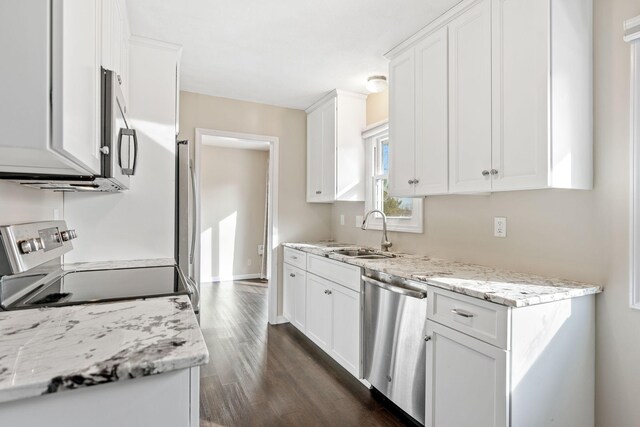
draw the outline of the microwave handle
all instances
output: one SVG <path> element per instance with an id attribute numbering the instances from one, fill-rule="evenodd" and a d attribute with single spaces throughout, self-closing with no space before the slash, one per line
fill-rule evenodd
<path id="1" fill-rule="evenodd" d="M 122 128 L 120 131 L 118 139 L 118 155 L 119 167 L 121 168 L 124 175 L 131 176 L 135 174 L 136 167 L 138 154 L 138 147 L 137 134 L 134 129 Z M 124 168 L 122 165 L 122 137 L 125 135 L 133 137 L 134 148 L 134 152 L 133 165 L 129 168 Z"/>

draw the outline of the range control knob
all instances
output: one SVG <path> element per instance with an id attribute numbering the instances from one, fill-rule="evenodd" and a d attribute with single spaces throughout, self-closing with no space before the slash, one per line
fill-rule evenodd
<path id="1" fill-rule="evenodd" d="M 20 250 L 23 254 L 27 254 L 38 251 L 44 248 L 43 240 L 39 238 L 31 238 L 18 242 L 18 246 Z"/>
<path id="2" fill-rule="evenodd" d="M 68 241 L 77 238 L 77 234 L 75 230 L 66 230 L 60 232 L 60 235 L 63 241 Z"/>

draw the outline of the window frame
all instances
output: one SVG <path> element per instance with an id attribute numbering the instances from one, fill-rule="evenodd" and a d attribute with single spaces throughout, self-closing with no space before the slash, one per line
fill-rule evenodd
<path id="1" fill-rule="evenodd" d="M 392 142 L 389 138 L 389 126 L 388 121 L 384 121 L 369 127 L 363 131 L 362 136 L 365 146 L 365 213 L 377 208 L 375 201 L 376 180 L 381 179 L 382 175 L 376 175 L 376 160 L 374 147 L 379 146 L 380 142 L 387 138 L 390 141 L 389 150 L 392 151 Z M 423 198 L 417 197 L 413 199 L 413 214 L 411 218 L 388 218 L 387 223 L 387 229 L 391 231 L 420 234 L 424 232 L 424 213 Z M 382 230 L 382 216 L 376 213 L 369 218 L 367 225 L 367 229 Z"/>
<path id="2" fill-rule="evenodd" d="M 630 245 L 630 307 L 640 310 L 640 16 L 624 22 L 624 40 L 630 43 L 631 51 L 631 79 L 630 104 L 631 108 L 630 121 L 631 181 L 630 228 L 631 232 Z"/>

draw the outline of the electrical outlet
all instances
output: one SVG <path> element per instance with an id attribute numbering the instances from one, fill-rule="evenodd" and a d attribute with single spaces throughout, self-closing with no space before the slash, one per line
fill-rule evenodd
<path id="1" fill-rule="evenodd" d="M 494 237 L 505 238 L 507 237 L 507 218 L 505 217 L 494 217 Z"/>
<path id="2" fill-rule="evenodd" d="M 355 217 L 355 227 L 361 228 L 363 220 L 363 216 L 358 215 L 358 216 Z"/>
<path id="3" fill-rule="evenodd" d="M 264 245 L 261 244 L 257 246 L 258 255 L 262 256 L 264 253 Z"/>
<path id="4" fill-rule="evenodd" d="M 345 218 L 344 214 L 341 214 L 340 217 L 340 225 L 343 226 L 345 225 Z"/>

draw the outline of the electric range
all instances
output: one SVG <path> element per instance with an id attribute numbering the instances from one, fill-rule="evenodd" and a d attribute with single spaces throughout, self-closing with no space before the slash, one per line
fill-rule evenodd
<path id="1" fill-rule="evenodd" d="M 60 257 L 74 248 L 71 241 L 77 237 L 75 230 L 69 230 L 64 220 L 13 225 L 0 227 L 0 310 L 10 310 L 62 306 L 189 294 L 194 307 L 198 307 L 197 300 L 197 286 L 188 279 L 177 265 L 152 265 L 141 267 L 90 269 L 84 269 L 80 266 L 70 270 L 63 268 Z"/>

